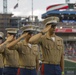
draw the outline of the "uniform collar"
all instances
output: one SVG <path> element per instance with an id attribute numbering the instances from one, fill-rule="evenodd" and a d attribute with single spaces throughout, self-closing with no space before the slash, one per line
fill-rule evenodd
<path id="1" fill-rule="evenodd" d="M 53 34 L 55 35 L 52 37 L 55 37 L 55 42 L 59 41 L 60 39 L 57 35 Z M 49 40 L 52 40 L 52 38 L 47 35 L 49 34 L 45 34 L 44 37 Z"/>
<path id="2" fill-rule="evenodd" d="M 21 41 L 24 43 L 22 44 L 31 48 L 33 46 L 29 43 L 25 43 L 27 42 L 25 40 Z"/>
<path id="3" fill-rule="evenodd" d="M 24 39 L 23 42 L 22 40 L 23 45 L 28 45 Z"/>
<path id="4" fill-rule="evenodd" d="M 45 36 L 46 38 L 50 40 L 51 38 L 52 37 L 55 37 L 56 39 L 56 35 L 55 34 L 52 36 L 51 37 L 46 33 Z"/>

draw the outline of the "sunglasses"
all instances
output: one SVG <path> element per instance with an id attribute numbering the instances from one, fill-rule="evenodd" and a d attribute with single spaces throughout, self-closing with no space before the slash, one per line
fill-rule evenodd
<path id="1" fill-rule="evenodd" d="M 57 26 L 55 25 L 51 25 L 51 28 L 55 28 Z"/>
<path id="2" fill-rule="evenodd" d="M 49 23 L 46 25 L 51 25 L 51 28 L 55 28 L 57 25 L 57 23 Z"/>
<path id="3" fill-rule="evenodd" d="M 29 30 L 24 32 L 25 34 L 25 32 L 29 34 L 30 34 L 30 35 L 34 33 L 34 31 Z"/>

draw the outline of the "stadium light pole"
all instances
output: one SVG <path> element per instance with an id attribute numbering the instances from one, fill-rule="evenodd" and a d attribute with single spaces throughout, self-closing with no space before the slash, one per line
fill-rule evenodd
<path id="1" fill-rule="evenodd" d="M 32 24 L 33 22 L 33 0 L 32 1 Z"/>
<path id="2" fill-rule="evenodd" d="M 4 34 L 6 34 L 5 29 L 7 26 L 7 0 L 3 0 L 3 8 L 4 20 L 4 26 L 3 30 Z"/>
<path id="3" fill-rule="evenodd" d="M 70 0 L 65 0 L 66 3 L 70 3 Z"/>

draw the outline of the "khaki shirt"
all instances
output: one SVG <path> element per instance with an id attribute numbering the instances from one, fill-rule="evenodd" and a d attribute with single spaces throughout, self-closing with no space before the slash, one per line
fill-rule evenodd
<path id="1" fill-rule="evenodd" d="M 36 67 L 36 60 L 38 60 L 38 46 L 36 45 L 27 45 L 26 46 L 25 41 L 23 41 L 19 42 L 16 46 L 13 47 L 17 50 L 18 50 L 19 54 L 20 66 L 21 67 L 32 66 Z"/>
<path id="2" fill-rule="evenodd" d="M 0 68 L 3 68 L 4 67 L 3 58 L 3 54 L 5 46 L 0 46 Z"/>
<path id="3" fill-rule="evenodd" d="M 4 67 L 3 58 L 3 56 L 1 52 L 0 55 L 0 68 L 3 68 Z"/>
<path id="4" fill-rule="evenodd" d="M 4 54 L 4 66 L 7 67 L 19 67 L 19 56 L 17 51 L 15 50 L 10 50 L 6 48 Z"/>
<path id="5" fill-rule="evenodd" d="M 40 44 L 42 48 L 43 59 L 43 63 L 56 64 L 60 64 L 61 57 L 64 52 L 64 49 L 63 42 L 62 38 L 59 37 L 55 35 L 55 41 L 54 41 L 50 38 L 46 36 L 48 35 L 46 35 L 42 36 L 39 40 L 35 41 Z"/>

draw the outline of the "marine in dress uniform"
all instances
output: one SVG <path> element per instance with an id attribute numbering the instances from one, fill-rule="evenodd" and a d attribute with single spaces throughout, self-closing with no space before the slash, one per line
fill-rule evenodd
<path id="1" fill-rule="evenodd" d="M 59 18 L 58 17 L 50 16 L 52 17 L 46 18 L 43 22 L 43 23 L 45 26 L 45 28 L 39 33 L 31 37 L 29 41 L 31 43 L 37 43 L 41 45 L 42 49 L 43 59 L 41 69 L 41 74 L 44 75 L 60 75 L 64 74 L 64 50 L 63 39 L 55 34 L 55 29 L 57 24 L 59 20 Z"/>
<path id="2" fill-rule="evenodd" d="M 0 43 L 1 45 L 3 41 L 4 33 L 2 32 L 0 32 Z"/>
<path id="3" fill-rule="evenodd" d="M 17 50 L 12 50 L 7 48 L 7 47 L 5 48 L 4 53 L 4 64 L 3 75 L 17 75 L 17 71 L 19 67 L 19 58 Z M 8 44 L 16 39 L 16 34 L 18 29 L 16 28 L 6 28 L 7 34 L 7 38 L 11 36 L 13 36 L 13 39 L 7 44 L 5 45 L 7 46 Z"/>
<path id="4" fill-rule="evenodd" d="M 4 50 L 4 46 L 0 46 L 0 75 L 2 75 L 3 67 L 4 67 L 3 60 L 3 55 L 2 54 Z M 4 33 L 2 32 L 0 32 L 0 45 L 1 45 L 3 41 Z"/>
<path id="5" fill-rule="evenodd" d="M 38 55 L 39 57 L 38 52 L 38 46 L 36 44 L 32 44 L 28 43 L 29 40 L 33 33 L 34 31 L 35 33 L 35 26 L 31 25 L 27 25 L 23 27 L 20 29 L 24 32 L 23 33 L 18 39 L 11 43 L 6 47 L 11 48 L 12 48 L 16 49 L 19 53 L 19 58 L 20 62 L 19 60 L 20 66 L 20 75 L 37 75 L 37 73 L 39 65 L 39 62 Z M 23 39 L 23 40 L 20 39 L 24 38 Z M 21 41 L 20 42 L 20 40 L 21 40 Z"/>

